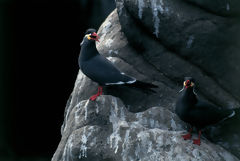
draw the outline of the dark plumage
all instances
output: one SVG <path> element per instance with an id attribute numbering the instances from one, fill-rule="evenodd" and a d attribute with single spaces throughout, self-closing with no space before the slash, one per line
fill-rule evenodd
<path id="1" fill-rule="evenodd" d="M 102 94 L 102 86 L 123 85 L 128 85 L 139 88 L 154 88 L 158 87 L 154 85 L 149 83 L 142 82 L 137 80 L 133 77 L 128 76 L 123 73 L 120 72 L 109 60 L 104 57 L 100 55 L 96 48 L 95 41 L 99 41 L 99 38 L 97 34 L 95 29 L 88 29 L 84 38 L 81 44 L 81 49 L 79 59 L 79 65 L 83 73 L 88 77 L 95 82 L 99 83 L 98 93 L 90 98 L 91 100 L 95 100 L 98 96 Z"/>
<path id="2" fill-rule="evenodd" d="M 194 79 L 190 77 L 186 77 L 184 82 L 184 86 L 182 90 L 181 89 L 182 93 L 178 100 L 177 100 L 175 112 L 182 120 L 190 124 L 191 126 L 191 127 L 188 134 L 182 136 L 185 140 L 191 138 L 192 127 L 196 127 L 199 132 L 199 136 L 198 139 L 193 140 L 194 145 L 195 144 L 200 145 L 201 128 L 202 129 L 209 125 L 215 124 L 227 118 L 231 117 L 235 114 L 234 110 L 230 109 L 222 109 L 217 107 L 213 105 L 202 101 L 197 98 L 195 93 L 194 91 L 195 83 Z"/>

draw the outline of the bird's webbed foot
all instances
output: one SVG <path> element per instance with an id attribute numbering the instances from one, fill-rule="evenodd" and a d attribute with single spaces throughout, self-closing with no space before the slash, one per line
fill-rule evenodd
<path id="1" fill-rule="evenodd" d="M 199 145 L 200 147 L 201 142 L 199 137 L 198 139 L 194 139 L 193 142 L 193 144 Z"/>
<path id="2" fill-rule="evenodd" d="M 201 130 L 199 130 L 199 132 L 198 139 L 194 139 L 193 142 L 193 144 L 199 145 L 200 147 L 201 141 L 200 142 L 201 134 Z"/>
<path id="3" fill-rule="evenodd" d="M 187 133 L 189 134 L 182 135 L 183 139 L 186 140 L 191 139 L 192 136 L 191 133 Z"/>
<path id="4" fill-rule="evenodd" d="M 100 94 L 96 94 L 90 97 L 91 102 L 92 101 L 95 101 L 99 95 Z"/>
<path id="5" fill-rule="evenodd" d="M 182 136 L 184 140 L 186 140 L 191 139 L 192 135 L 191 136 L 192 130 L 192 126 L 190 129 L 189 127 L 189 131 L 188 134 L 186 134 Z"/>

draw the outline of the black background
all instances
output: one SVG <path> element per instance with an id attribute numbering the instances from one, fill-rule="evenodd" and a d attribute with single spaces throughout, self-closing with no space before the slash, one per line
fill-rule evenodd
<path id="1" fill-rule="evenodd" d="M 39 157 L 43 160 L 50 160 L 61 138 L 60 129 L 62 124 L 65 105 L 70 94 L 71 94 L 78 71 L 78 56 L 80 48 L 79 45 L 86 29 L 90 27 L 98 28 L 107 16 L 115 7 L 114 0 L 64 0 L 52 1 L 42 0 L 16 1 L 2 0 L 0 4 L 1 24 L 1 45 L 0 68 L 1 73 L 0 118 L 0 160 L 37 160 Z"/>

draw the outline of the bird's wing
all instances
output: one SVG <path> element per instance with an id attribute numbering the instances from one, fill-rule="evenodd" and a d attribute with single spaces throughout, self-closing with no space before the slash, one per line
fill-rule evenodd
<path id="1" fill-rule="evenodd" d="M 197 121 L 201 120 L 202 121 L 197 123 L 204 125 L 202 126 L 213 124 L 215 124 L 220 121 L 226 118 L 232 114 L 233 110 L 227 109 L 223 109 L 215 106 L 209 103 L 201 101 L 198 101 L 195 106 L 194 109 L 191 110 L 191 116 L 193 117 L 192 119 L 193 121 Z"/>
<path id="2" fill-rule="evenodd" d="M 122 73 L 108 60 L 104 57 L 100 55 L 97 55 L 91 59 L 85 62 L 84 62 L 82 70 L 84 74 L 94 81 L 99 83 L 101 85 L 112 85 L 123 84 L 128 83 L 128 84 L 132 83 L 136 81 L 136 79 L 132 77 L 130 77 Z"/>

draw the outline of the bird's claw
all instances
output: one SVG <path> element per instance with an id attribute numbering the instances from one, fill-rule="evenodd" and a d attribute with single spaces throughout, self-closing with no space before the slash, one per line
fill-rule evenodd
<path id="1" fill-rule="evenodd" d="M 193 142 L 193 144 L 199 145 L 199 147 L 201 143 L 200 139 L 194 139 Z"/>
<path id="2" fill-rule="evenodd" d="M 91 102 L 92 101 L 95 101 L 99 95 L 97 94 L 90 97 Z"/>
<path id="3" fill-rule="evenodd" d="M 192 136 L 189 132 L 188 134 L 182 136 L 184 140 L 186 140 L 191 139 L 191 135 Z"/>

